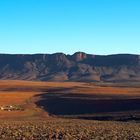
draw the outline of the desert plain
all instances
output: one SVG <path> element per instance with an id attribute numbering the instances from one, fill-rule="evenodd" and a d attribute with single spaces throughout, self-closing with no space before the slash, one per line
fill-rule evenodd
<path id="1" fill-rule="evenodd" d="M 49 139 L 84 140 L 88 139 L 105 140 L 113 139 L 114 140 L 124 140 L 131 139 L 140 140 L 140 89 L 139 84 L 135 83 L 124 83 L 126 84 L 118 83 L 93 83 L 71 82 L 40 82 L 12 80 L 1 80 L 0 83 L 0 139 L 16 139 L 23 139 L 27 140 L 38 139 L 42 140 Z"/>

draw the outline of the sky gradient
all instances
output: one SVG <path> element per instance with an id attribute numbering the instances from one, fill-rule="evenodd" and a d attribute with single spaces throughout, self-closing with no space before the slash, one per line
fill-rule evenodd
<path id="1" fill-rule="evenodd" d="M 68 54 L 72 54 L 77 51 L 81 51 L 92 54 L 108 54 L 125 53 L 129 53 L 140 54 L 140 0 L 1 0 L 0 3 L 0 53 L 20 53 L 24 54 L 43 53 L 49 53 L 62 52 Z"/>

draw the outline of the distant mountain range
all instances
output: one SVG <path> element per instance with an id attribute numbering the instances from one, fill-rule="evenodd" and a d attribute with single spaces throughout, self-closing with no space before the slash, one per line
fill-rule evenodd
<path id="1" fill-rule="evenodd" d="M 0 79 L 7 79 L 26 80 L 30 80 L 51 81 L 75 81 L 90 82 L 94 81 L 113 82 L 120 82 L 131 81 L 140 82 L 140 56 L 138 55 L 126 54 L 106 55 L 108 56 L 100 55 L 94 55 L 88 54 L 81 52 L 76 52 L 75 54 L 71 55 L 66 55 L 62 53 L 48 54 L 43 54 L 25 55 L 19 54 L 15 55 L 5 54 L 0 54 Z"/>

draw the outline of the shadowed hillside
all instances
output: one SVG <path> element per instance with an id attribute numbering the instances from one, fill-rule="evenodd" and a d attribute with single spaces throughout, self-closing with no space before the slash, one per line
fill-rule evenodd
<path id="1" fill-rule="evenodd" d="M 39 106 L 45 110 L 51 116 L 55 115 L 58 116 L 76 117 L 84 119 L 88 119 L 107 120 L 136 120 L 140 120 L 140 113 L 139 115 L 140 107 L 140 100 L 139 95 L 135 96 L 136 95 L 132 96 L 134 92 L 132 92 L 131 96 L 128 94 L 119 94 L 119 90 L 120 90 L 121 93 L 121 87 L 118 91 L 117 90 L 118 94 L 108 93 L 106 93 L 107 89 L 109 93 L 108 87 L 104 88 L 104 93 L 101 88 L 103 87 L 98 87 L 99 89 L 98 90 L 99 94 L 95 94 L 97 93 L 92 89 L 87 89 L 83 85 L 83 87 L 60 88 L 48 89 L 46 94 L 39 94 L 34 96 L 40 99 L 40 100 L 36 102 L 37 106 Z M 90 92 L 88 93 L 82 93 L 85 89 Z M 136 114 L 134 113 L 137 112 Z"/>
<path id="2" fill-rule="evenodd" d="M 69 94 L 71 93 L 66 94 L 52 93 L 48 93 L 50 94 L 45 94 L 35 95 L 41 97 L 42 100 L 38 101 L 37 104 L 37 105 L 41 106 L 51 115 L 74 115 L 89 114 L 98 113 L 117 112 L 128 111 L 132 111 L 136 110 L 136 111 L 140 109 L 140 99 L 121 99 L 121 96 L 120 99 L 104 99 L 95 95 L 81 94 Z"/>

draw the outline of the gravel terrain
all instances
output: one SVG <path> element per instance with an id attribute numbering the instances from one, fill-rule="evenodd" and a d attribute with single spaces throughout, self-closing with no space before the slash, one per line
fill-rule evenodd
<path id="1" fill-rule="evenodd" d="M 83 120 L 65 119 L 61 119 L 53 118 L 55 119 L 51 119 L 43 121 L 9 121 L 11 120 L 7 121 L 0 122 L 0 140 L 140 140 L 140 123 L 130 122 L 125 122 L 97 121 Z"/>

